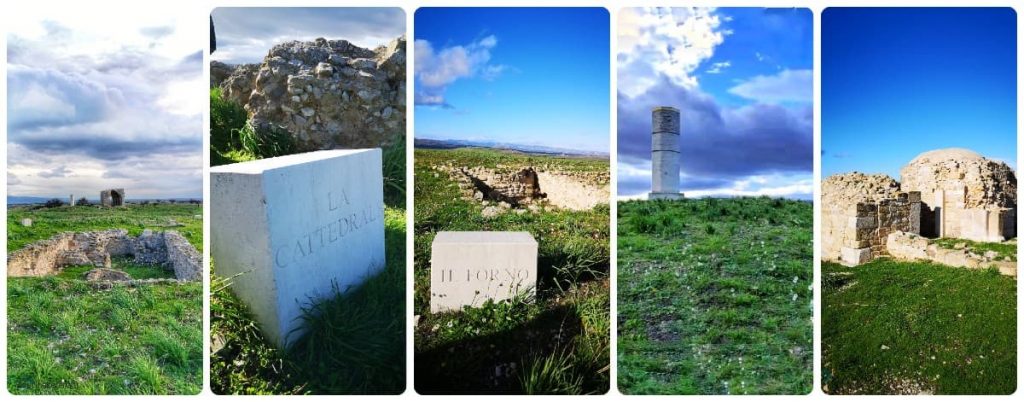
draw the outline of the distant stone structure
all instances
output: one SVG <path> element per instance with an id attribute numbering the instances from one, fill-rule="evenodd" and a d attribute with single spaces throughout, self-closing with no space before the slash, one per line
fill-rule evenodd
<path id="1" fill-rule="evenodd" d="M 857 265 L 868 262 L 879 256 L 892 254 L 888 248 L 890 235 L 900 232 L 927 237 L 947 237 L 989 242 L 1002 241 L 1016 236 L 1016 181 L 1014 172 L 1005 163 L 993 161 L 966 149 L 943 149 L 923 153 L 901 169 L 902 183 L 884 174 L 867 175 L 856 172 L 830 176 L 822 181 L 822 256 L 825 260 L 838 261 L 847 265 Z M 899 255 L 909 255 L 903 249 Z"/>
<path id="2" fill-rule="evenodd" d="M 114 207 L 123 206 L 125 198 L 125 191 L 122 187 L 117 189 L 113 189 L 105 190 L 101 191 L 100 197 L 101 205 L 107 207 Z"/>
<path id="3" fill-rule="evenodd" d="M 69 196 L 69 203 L 68 201 L 69 206 L 75 206 L 76 204 L 73 193 L 72 195 L 71 193 Z"/>
<path id="4" fill-rule="evenodd" d="M 680 157 L 679 143 L 680 133 L 680 115 L 678 109 L 671 107 L 655 107 L 652 112 L 652 190 L 647 199 L 679 199 L 684 196 L 679 192 L 679 179 Z"/>

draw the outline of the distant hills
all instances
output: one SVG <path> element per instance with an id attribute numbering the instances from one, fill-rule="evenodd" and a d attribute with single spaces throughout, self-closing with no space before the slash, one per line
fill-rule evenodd
<path id="1" fill-rule="evenodd" d="M 516 144 L 482 140 L 444 140 L 420 138 L 414 140 L 414 148 L 434 149 L 475 148 L 483 148 L 508 150 L 531 154 L 552 155 L 580 156 L 595 157 L 608 157 L 610 153 L 577 150 L 537 145 Z"/>
<path id="2" fill-rule="evenodd" d="M 23 196 L 7 196 L 7 205 L 42 204 L 51 199 L 56 198 L 67 203 L 68 197 L 45 197 Z M 132 203 L 137 203 L 146 201 L 155 202 L 165 202 L 171 200 L 175 202 L 188 202 L 192 200 L 201 200 L 201 197 L 197 198 L 171 198 L 149 199 L 140 199 L 130 198 L 125 201 Z M 89 202 L 93 204 L 97 204 L 101 201 L 98 199 L 88 199 Z M 75 197 L 76 201 L 81 198 Z"/>

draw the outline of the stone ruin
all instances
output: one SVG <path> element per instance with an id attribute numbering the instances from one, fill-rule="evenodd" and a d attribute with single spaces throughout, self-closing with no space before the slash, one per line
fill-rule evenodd
<path id="1" fill-rule="evenodd" d="M 488 204 L 496 203 L 498 207 L 507 209 L 525 207 L 533 211 L 542 204 L 569 210 L 588 210 L 602 203 L 607 203 L 609 196 L 609 177 L 607 173 L 597 172 L 573 172 L 552 170 L 546 167 L 517 167 L 499 166 L 493 169 L 480 167 L 457 166 L 449 164 L 434 167 L 444 173 L 457 183 L 465 198 Z"/>
<path id="2" fill-rule="evenodd" d="M 131 256 L 135 264 L 161 265 L 174 272 L 176 279 L 183 281 L 191 281 L 202 280 L 202 258 L 198 251 L 180 234 L 175 231 L 155 232 L 147 229 L 137 237 L 130 236 L 125 229 L 109 229 L 111 230 L 75 233 L 66 231 L 47 240 L 34 243 L 14 252 L 8 254 L 8 276 L 44 276 L 56 274 L 68 266 L 89 265 L 99 268 L 111 269 L 111 257 Z"/>
<path id="3" fill-rule="evenodd" d="M 984 242 L 998 242 L 1016 236 L 1016 206 L 1017 194 L 1015 173 L 1007 164 L 987 159 L 976 153 L 965 149 L 944 149 L 922 153 L 901 169 L 901 182 L 904 190 L 921 192 L 923 209 L 921 234 L 927 237 L 943 237 L 960 238 Z"/>
<path id="4" fill-rule="evenodd" d="M 1005 163 L 989 160 L 971 151 L 960 149 L 944 149 L 923 153 L 901 169 L 902 183 L 882 174 L 868 175 L 856 172 L 829 176 L 822 183 L 822 255 L 825 260 L 838 261 L 847 265 L 858 265 L 883 255 L 898 257 L 912 255 L 901 251 L 894 256 L 890 247 L 895 244 L 922 244 L 905 234 L 917 235 L 925 238 L 946 237 L 986 242 L 997 242 L 1016 237 L 1016 181 L 1014 172 Z"/>
<path id="5" fill-rule="evenodd" d="M 101 191 L 100 198 L 100 202 L 102 206 L 109 207 L 116 207 L 124 205 L 125 195 L 125 190 L 122 188 L 115 189 L 110 189 Z"/>
<path id="6" fill-rule="evenodd" d="M 404 35 L 374 50 L 364 49 L 344 40 L 329 40 L 321 38 L 308 42 L 293 41 L 275 45 L 261 63 L 233 66 L 218 62 L 211 62 L 211 86 L 221 87 L 223 96 L 243 106 L 256 127 L 286 130 L 292 136 L 297 153 L 322 149 L 380 147 L 405 134 L 406 90 L 406 40 Z"/>

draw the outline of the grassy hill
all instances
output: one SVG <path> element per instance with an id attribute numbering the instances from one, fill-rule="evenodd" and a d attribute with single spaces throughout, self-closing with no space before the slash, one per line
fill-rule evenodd
<path id="1" fill-rule="evenodd" d="M 833 394 L 1008 394 L 1015 392 L 1017 353 L 1016 278 L 1001 275 L 995 270 L 972 270 L 929 263 L 905 262 L 880 259 L 855 267 L 822 262 L 823 309 L 822 314 L 822 383 L 824 391 Z"/>
<path id="2" fill-rule="evenodd" d="M 540 393 L 573 394 L 604 393 L 608 388 L 610 322 L 609 317 L 609 248 L 610 212 L 606 203 L 587 211 L 550 210 L 518 214 L 508 210 L 492 218 L 481 217 L 482 204 L 462 198 L 457 184 L 433 167 L 448 162 L 468 166 L 494 167 L 551 165 L 565 171 L 608 172 L 608 160 L 541 156 L 483 149 L 417 150 L 415 154 L 415 285 L 414 314 L 419 316 L 415 331 L 416 390 L 421 393 Z M 438 231 L 528 231 L 539 243 L 538 281 L 536 301 L 517 300 L 486 305 L 457 312 L 434 314 L 430 313 L 430 245 Z"/>
<path id="3" fill-rule="evenodd" d="M 812 292 L 813 270 L 812 205 L 808 202 L 765 198 L 687 199 L 676 201 L 620 201 L 618 211 L 618 367 L 620 391 L 626 394 L 807 394 L 812 387 Z"/>
<path id="4" fill-rule="evenodd" d="M 14 394 L 198 394 L 202 387 L 202 302 L 203 286 L 201 282 L 152 284 L 138 287 L 115 285 L 108 289 L 95 287 L 81 279 L 81 274 L 92 267 L 71 267 L 52 277 L 8 278 L 8 390 Z M 64 231 L 77 232 L 121 228 L 136 235 L 145 229 L 180 231 L 197 249 L 202 247 L 202 206 L 189 204 L 162 204 L 158 205 L 133 205 L 121 208 L 103 208 L 84 206 L 51 208 L 9 207 L 7 220 L 9 252 Z M 113 268 L 125 270 L 137 278 L 174 277 L 162 268 L 133 265 L 129 260 L 114 259 Z M 19 224 L 23 218 L 33 219 L 32 227 Z"/>

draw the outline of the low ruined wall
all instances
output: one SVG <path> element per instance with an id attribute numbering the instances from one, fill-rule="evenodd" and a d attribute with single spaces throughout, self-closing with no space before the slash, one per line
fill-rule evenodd
<path id="1" fill-rule="evenodd" d="M 103 268 L 111 268 L 111 257 L 131 256 L 136 264 L 164 265 L 175 272 L 176 278 L 183 280 L 200 280 L 202 275 L 201 255 L 179 233 L 172 231 L 162 232 L 144 231 L 139 237 L 132 237 L 124 229 L 110 229 L 112 230 L 75 233 L 69 232 L 61 233 L 49 239 L 34 243 L 14 252 L 8 254 L 8 276 L 43 276 L 57 274 L 66 266 L 87 265 Z"/>
<path id="2" fill-rule="evenodd" d="M 929 261 L 949 266 L 976 269 L 981 269 L 993 267 L 998 269 L 1002 275 L 1016 276 L 1016 261 L 1005 261 L 997 259 L 995 253 L 989 254 L 978 254 L 965 249 L 951 249 L 943 248 L 916 234 L 897 231 L 889 234 L 886 240 L 886 246 L 888 254 L 897 260 L 920 261 Z"/>
<path id="3" fill-rule="evenodd" d="M 492 169 L 477 167 L 455 166 L 439 166 L 435 168 L 448 174 L 450 178 L 458 184 L 465 197 L 481 201 L 505 202 L 513 206 L 543 202 L 563 209 L 576 210 L 588 210 L 600 204 L 609 202 L 610 189 L 608 184 L 599 184 L 601 179 L 592 173 L 566 172 L 547 170 L 538 170 L 533 167 Z"/>

